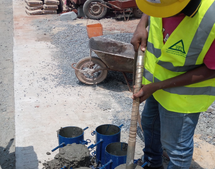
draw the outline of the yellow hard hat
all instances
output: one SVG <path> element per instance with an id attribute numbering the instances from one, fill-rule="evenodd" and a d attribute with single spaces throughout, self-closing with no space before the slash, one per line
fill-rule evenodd
<path id="1" fill-rule="evenodd" d="M 140 10 L 144 13 L 151 16 L 157 17 L 161 17 L 163 18 L 173 16 L 181 12 L 187 5 L 190 1 L 191 0 L 136 0 L 137 5 Z"/>

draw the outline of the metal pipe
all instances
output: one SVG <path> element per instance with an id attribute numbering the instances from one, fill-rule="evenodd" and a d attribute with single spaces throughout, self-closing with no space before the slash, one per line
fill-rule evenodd
<path id="1" fill-rule="evenodd" d="M 133 100 L 132 111 L 131 115 L 131 119 L 129 135 L 128 145 L 127 154 L 126 165 L 126 169 L 134 169 L 134 160 L 135 150 L 136 140 L 137 126 L 137 122 L 139 111 L 139 98 L 137 98 Z M 144 55 L 144 51 L 143 53 L 139 47 L 137 57 L 137 61 L 136 63 L 134 62 L 136 65 L 136 69 L 135 86 L 134 93 L 136 93 L 140 90 L 142 85 L 143 67 Z"/>

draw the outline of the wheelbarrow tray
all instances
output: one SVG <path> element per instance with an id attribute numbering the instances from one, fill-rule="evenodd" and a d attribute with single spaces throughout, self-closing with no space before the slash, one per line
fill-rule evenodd
<path id="1" fill-rule="evenodd" d="M 117 0 L 113 1 L 108 1 L 109 4 L 114 5 L 113 7 L 114 9 L 114 6 L 120 7 L 115 9 L 117 9 L 120 10 L 118 9 L 124 10 L 122 9 L 133 8 L 137 8 L 137 6 L 135 0 Z"/>
<path id="2" fill-rule="evenodd" d="M 132 45 L 131 44 L 118 41 L 111 39 L 105 38 L 101 36 L 97 37 L 94 37 L 90 39 L 89 44 L 90 49 L 96 53 L 99 58 L 103 61 L 110 70 L 117 71 L 132 73 L 133 71 L 133 64 L 134 60 L 135 52 Z"/>

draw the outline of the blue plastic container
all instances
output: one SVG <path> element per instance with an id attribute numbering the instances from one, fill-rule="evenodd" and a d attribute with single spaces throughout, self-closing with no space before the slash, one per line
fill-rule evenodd
<path id="1" fill-rule="evenodd" d="M 59 146 L 58 146 L 52 150 L 52 152 L 68 144 L 76 143 L 77 144 L 86 144 L 90 143 L 90 140 L 89 139 L 85 141 L 84 140 L 84 130 L 85 130 L 89 127 L 87 127 L 83 129 L 82 129 L 78 127 L 73 126 L 69 126 L 67 127 L 61 128 L 58 132 L 58 136 Z"/>
<path id="2" fill-rule="evenodd" d="M 105 164 L 102 168 L 110 169 L 114 169 L 118 166 L 122 164 L 126 163 L 127 154 L 127 150 L 128 144 L 123 142 L 117 142 L 113 143 L 110 143 L 110 144 L 106 146 L 105 153 Z"/>
<path id="3" fill-rule="evenodd" d="M 95 133 L 96 137 L 96 143 L 95 145 L 91 145 L 91 148 L 93 148 L 93 146 L 96 146 L 96 160 L 97 164 L 105 165 L 105 149 L 108 144 L 115 142 L 120 142 L 120 136 L 121 128 L 123 125 L 118 126 L 111 124 L 105 124 L 97 127 L 96 130 L 91 134 L 94 135 Z"/>

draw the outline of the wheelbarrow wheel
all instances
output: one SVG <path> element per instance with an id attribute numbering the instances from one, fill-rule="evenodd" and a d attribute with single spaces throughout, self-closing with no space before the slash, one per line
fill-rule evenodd
<path id="1" fill-rule="evenodd" d="M 108 71 L 106 66 L 101 60 L 101 59 L 94 57 L 87 57 L 82 59 L 77 63 L 75 73 L 78 79 L 82 82 L 86 84 L 97 84 L 103 81 L 107 76 Z"/>
<path id="2" fill-rule="evenodd" d="M 101 4 L 105 2 L 102 0 L 88 0 L 84 3 L 83 7 L 83 11 L 86 16 L 91 19 L 100 19 L 104 17 L 106 15 L 107 11 L 107 7 L 106 7 Z"/>

